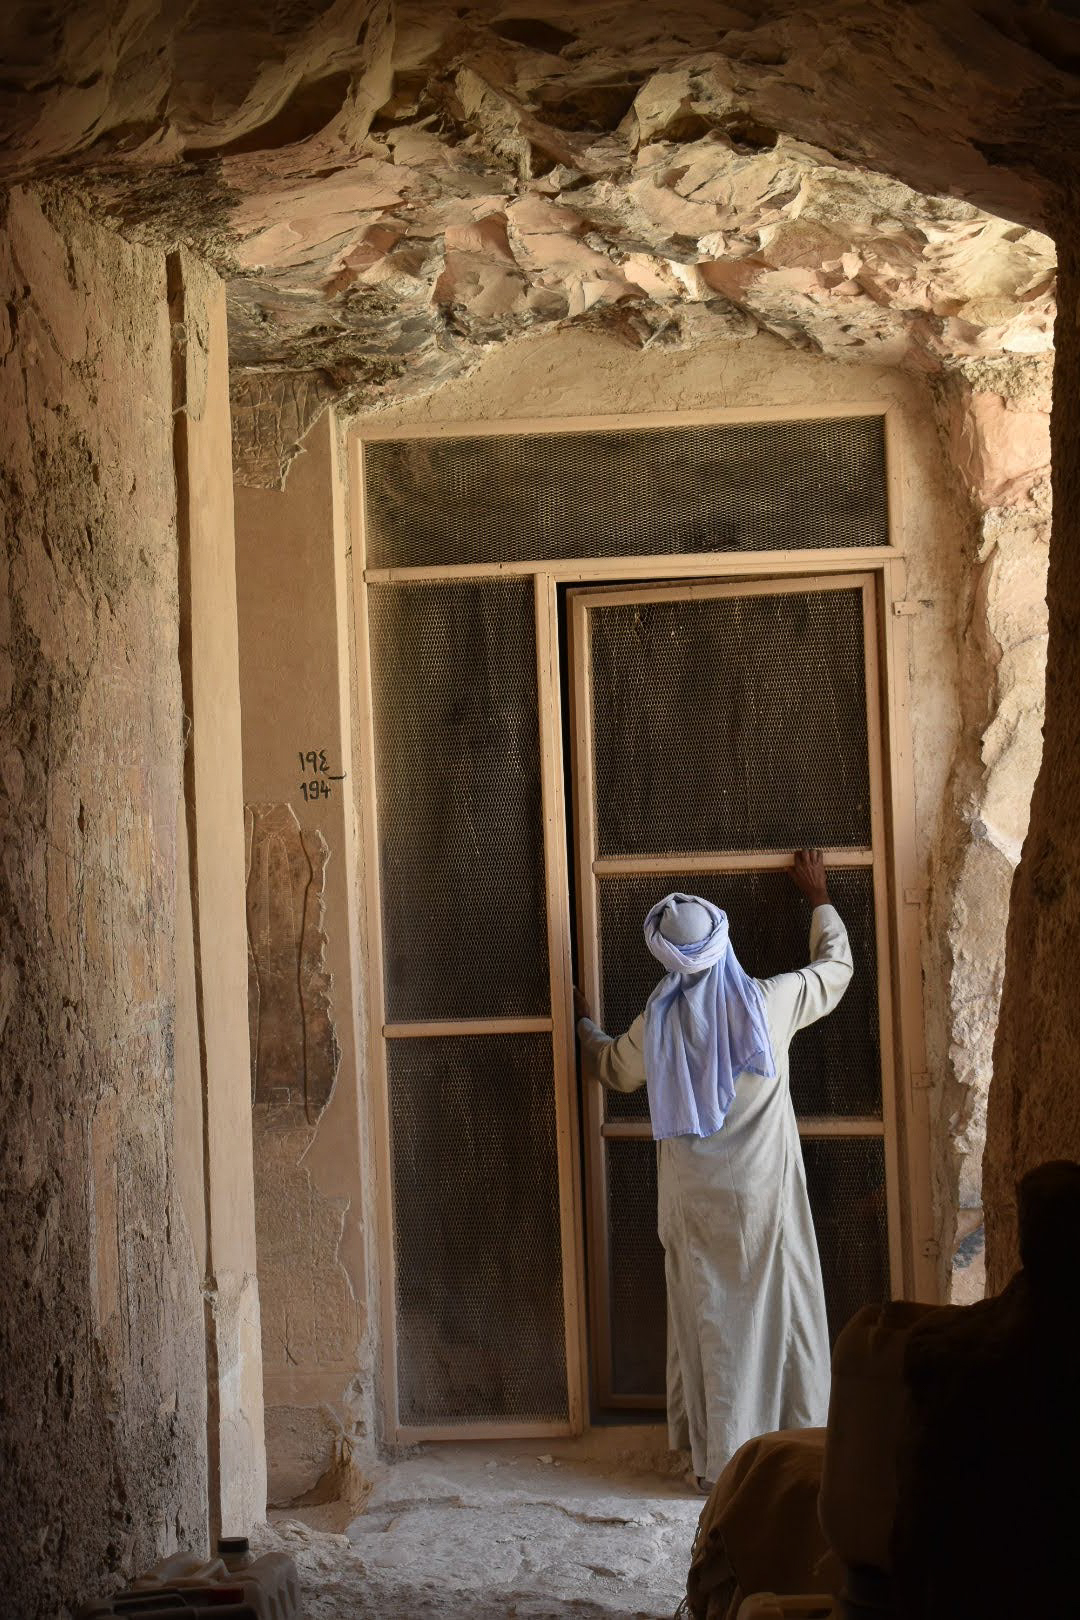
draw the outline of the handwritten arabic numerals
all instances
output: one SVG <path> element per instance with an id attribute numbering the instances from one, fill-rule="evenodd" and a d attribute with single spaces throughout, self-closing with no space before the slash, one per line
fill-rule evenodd
<path id="1" fill-rule="evenodd" d="M 306 802 L 315 802 L 320 798 L 330 798 L 330 784 L 317 778 L 301 784 L 301 790 Z"/>
<path id="2" fill-rule="evenodd" d="M 329 766 L 324 748 L 319 750 L 297 751 L 302 771 L 308 771 L 312 773 L 329 773 Z"/>

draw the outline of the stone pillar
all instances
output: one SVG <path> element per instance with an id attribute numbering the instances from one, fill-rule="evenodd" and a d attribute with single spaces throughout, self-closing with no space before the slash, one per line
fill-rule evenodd
<path id="1" fill-rule="evenodd" d="M 185 757 L 184 802 L 190 882 L 195 1037 L 201 1081 L 205 1218 L 204 1304 L 207 1344 L 209 1509 L 211 1534 L 242 1534 L 264 1517 L 266 1501 L 259 1304 L 256 1270 L 247 1005 L 240 707 L 225 287 L 213 272 L 182 251 L 169 259 L 169 300 L 174 349 L 174 448 L 177 474 L 180 601 L 180 663 L 185 717 L 190 730 Z"/>
<path id="2" fill-rule="evenodd" d="M 344 490 L 334 417 L 327 412 L 309 432 L 282 488 L 236 488 L 237 547 L 244 780 L 248 845 L 247 899 L 258 1249 L 262 1298 L 270 1504 L 350 1493 L 355 1479 L 349 1463 L 370 1434 L 371 1375 L 367 1345 L 366 1280 L 357 1076 L 354 885 Z"/>
<path id="3" fill-rule="evenodd" d="M 1029 831 L 1013 885 L 1002 1004 L 996 1039 L 984 1171 L 989 1288 L 1000 1289 L 1017 1264 L 1015 1182 L 1029 1168 L 1052 1157 L 1080 1159 L 1080 994 L 1077 977 L 1080 960 L 1080 256 L 1074 195 L 1071 210 L 1061 209 L 1059 313 L 1056 328 L 1056 369 L 1051 423 L 1054 509 L 1048 580 L 1049 636 L 1043 759 L 1033 798 Z"/>

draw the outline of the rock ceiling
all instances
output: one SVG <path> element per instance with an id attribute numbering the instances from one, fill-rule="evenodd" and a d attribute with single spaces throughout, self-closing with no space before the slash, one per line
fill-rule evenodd
<path id="1" fill-rule="evenodd" d="M 864 4 L 581 3 L 434 4 L 421 0 L 233 0 L 136 0 L 75 8 L 37 3 L 8 13 L 0 109 L 9 132 L 0 173 L 81 186 L 128 231 L 185 239 L 209 255 L 228 276 L 234 382 L 241 401 L 289 373 L 310 399 L 366 403 L 430 387 L 461 370 L 487 345 L 554 322 L 601 323 L 629 344 L 685 344 L 706 330 L 746 336 L 762 327 L 814 352 L 938 372 L 1013 362 L 1030 372 L 1052 345 L 1054 250 L 1047 234 L 1041 175 L 1075 133 L 1080 28 L 1054 7 Z"/>

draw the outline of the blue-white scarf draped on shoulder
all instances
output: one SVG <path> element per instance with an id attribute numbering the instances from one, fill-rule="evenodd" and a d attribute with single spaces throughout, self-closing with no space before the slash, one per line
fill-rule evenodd
<path id="1" fill-rule="evenodd" d="M 680 1136 L 708 1137 L 720 1129 L 735 1097 L 735 1080 L 744 1071 L 771 1078 L 776 1072 L 761 987 L 742 968 L 730 946 L 727 913 L 697 897 L 675 893 L 658 902 L 645 919 L 644 934 L 649 950 L 669 972 L 651 994 L 645 1010 L 645 1068 L 654 1139 Z"/>

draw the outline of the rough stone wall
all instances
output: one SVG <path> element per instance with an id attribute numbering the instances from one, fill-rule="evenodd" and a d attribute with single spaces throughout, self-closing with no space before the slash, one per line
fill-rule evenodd
<path id="1" fill-rule="evenodd" d="M 0 440 L 3 444 L 0 665 L 3 866 L 0 875 L 1 1243 L 5 1310 L 0 1320 L 4 1445 L 0 1586 L 5 1613 L 49 1617 L 178 1545 L 205 1541 L 205 1381 L 201 1278 L 177 1183 L 173 1137 L 172 1067 L 176 816 L 181 784 L 181 690 L 176 655 L 177 565 L 170 342 L 163 259 L 23 190 L 8 197 L 0 262 Z"/>
<path id="2" fill-rule="evenodd" d="M 941 836 L 931 871 L 930 937 L 938 942 L 941 969 L 925 978 L 930 1041 L 942 1054 L 932 1111 L 934 1189 L 943 1295 L 965 1304 L 983 1296 L 985 1282 L 982 1165 L 1012 878 L 1027 830 L 1030 801 L 1041 755 L 1046 656 L 1046 574 L 1050 521 L 1050 358 L 1043 356 L 982 361 L 956 376 L 938 397 L 947 454 L 967 494 L 970 511 L 959 612 L 959 697 L 962 720 Z"/>
<path id="3" fill-rule="evenodd" d="M 1002 1286 L 1017 1262 L 1014 1184 L 1026 1170 L 1049 1158 L 1080 1158 L 1080 1086 L 1077 1079 L 1077 1052 L 1080 1045 L 1080 997 L 1077 993 L 1077 962 L 1080 956 L 1080 535 L 1080 260 L 1076 224 L 1076 188 L 1063 195 L 1060 219 L 1061 288 L 1051 432 L 1053 467 L 1054 525 L 1048 576 L 1049 630 L 1043 762 L 1032 801 L 1030 829 L 1013 886 L 1003 995 L 994 1053 L 994 1081 L 990 1094 L 983 1189 L 987 1208 L 988 1280 L 992 1289 Z"/>

